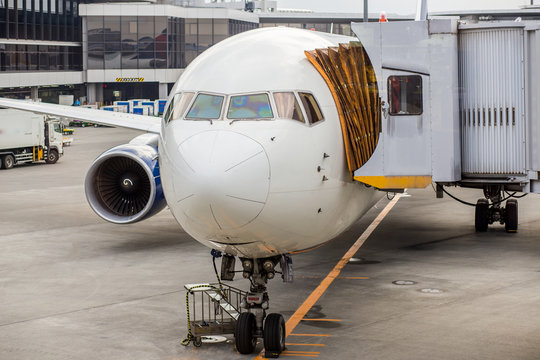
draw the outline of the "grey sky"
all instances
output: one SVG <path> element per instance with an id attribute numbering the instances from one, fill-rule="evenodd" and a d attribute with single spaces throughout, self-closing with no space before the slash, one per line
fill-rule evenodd
<path id="1" fill-rule="evenodd" d="M 461 10 L 503 9 L 517 9 L 521 6 L 530 4 L 530 0 L 428 0 L 428 11 L 433 12 Z M 294 8 L 309 9 L 320 12 L 339 12 L 362 13 L 363 9 L 363 0 L 278 0 L 278 8 Z M 376 13 L 384 10 L 388 13 L 403 14 L 411 14 L 415 13 L 416 9 L 417 0 L 369 0 L 369 13 Z M 535 0 L 535 4 L 540 5 L 540 0 Z"/>

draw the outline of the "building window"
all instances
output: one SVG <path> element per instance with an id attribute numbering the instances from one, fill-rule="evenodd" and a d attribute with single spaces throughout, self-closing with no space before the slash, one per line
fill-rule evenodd
<path id="1" fill-rule="evenodd" d="M 398 116 L 401 115 L 421 115 L 423 111 L 422 90 L 422 78 L 418 75 L 414 75 L 412 76 L 390 76 L 388 79 L 388 93 L 389 111 L 390 115 Z"/>

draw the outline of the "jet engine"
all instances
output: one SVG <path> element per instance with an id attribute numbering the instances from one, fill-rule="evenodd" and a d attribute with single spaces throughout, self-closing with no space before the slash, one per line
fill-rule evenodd
<path id="1" fill-rule="evenodd" d="M 108 221 L 117 224 L 127 224 L 137 222 L 154 215 L 163 209 L 166 205 L 161 183 L 158 160 L 157 141 L 157 135 L 145 134 L 134 139 L 128 144 L 117 146 L 105 152 L 96 159 L 88 171 L 85 180 L 85 189 L 87 200 L 92 208 L 99 216 Z"/>

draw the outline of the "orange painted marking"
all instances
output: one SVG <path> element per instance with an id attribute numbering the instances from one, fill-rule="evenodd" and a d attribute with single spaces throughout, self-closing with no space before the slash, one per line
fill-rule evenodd
<path id="1" fill-rule="evenodd" d="M 320 352 L 312 351 L 300 351 L 290 350 L 286 350 L 281 354 L 313 354 L 317 355 L 321 353 Z"/>
<path id="2" fill-rule="evenodd" d="M 289 336 L 307 336 L 324 337 L 330 337 L 333 335 L 327 334 L 291 334 L 293 333 L 289 334 Z"/>
<path id="3" fill-rule="evenodd" d="M 318 355 L 314 354 L 302 354 L 288 353 L 284 352 L 279 355 L 281 356 L 298 357 L 318 357 Z M 261 358 L 264 359 L 266 358 Z"/>
<path id="4" fill-rule="evenodd" d="M 330 285 L 339 275 L 341 271 L 349 261 L 356 253 L 395 205 L 401 196 L 400 194 L 396 194 L 395 196 L 379 214 L 362 234 L 340 260 L 332 270 L 313 292 L 308 297 L 288 320 L 286 323 L 286 336 L 289 336 L 295 328 L 327 289 Z M 262 352 L 254 360 L 263 360 Z"/>
<path id="5" fill-rule="evenodd" d="M 312 344 L 296 343 L 286 343 L 286 346 L 327 346 L 324 344 Z"/>
<path id="6" fill-rule="evenodd" d="M 338 322 L 342 320 L 340 319 L 319 319 L 307 318 L 303 318 L 302 321 L 323 321 Z"/>

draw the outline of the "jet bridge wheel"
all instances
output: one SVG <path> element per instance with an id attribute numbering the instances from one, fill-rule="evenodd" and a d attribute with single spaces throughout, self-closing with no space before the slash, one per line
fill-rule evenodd
<path id="1" fill-rule="evenodd" d="M 477 232 L 483 232 L 487 231 L 488 226 L 489 222 L 489 203 L 487 199 L 478 199 L 475 209 L 475 228 Z"/>
<path id="2" fill-rule="evenodd" d="M 278 357 L 285 348 L 285 339 L 286 335 L 285 328 L 285 322 L 282 315 L 277 313 L 272 313 L 267 316 L 265 320 L 264 327 L 264 337 L 265 357 L 269 358 L 273 358 Z"/>
<path id="3" fill-rule="evenodd" d="M 506 201 L 505 216 L 504 214 L 505 222 L 505 228 L 506 232 L 516 232 L 518 227 L 518 203 L 516 199 L 510 199 Z"/>
<path id="4" fill-rule="evenodd" d="M 256 344 L 256 338 L 254 335 L 256 328 L 256 319 L 254 314 L 249 312 L 245 312 L 240 314 L 237 321 L 235 329 L 235 341 L 237 350 L 242 354 L 250 354 L 254 351 Z"/>

